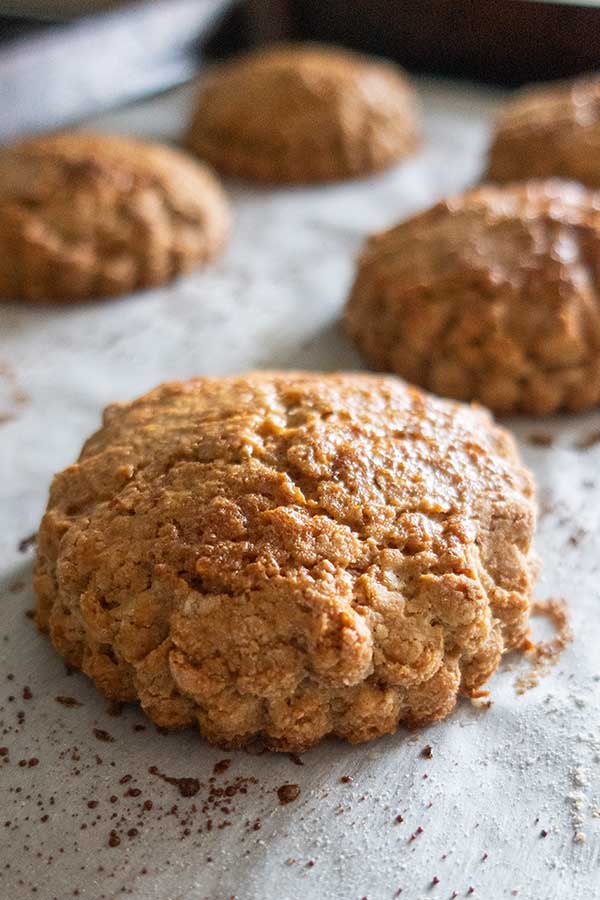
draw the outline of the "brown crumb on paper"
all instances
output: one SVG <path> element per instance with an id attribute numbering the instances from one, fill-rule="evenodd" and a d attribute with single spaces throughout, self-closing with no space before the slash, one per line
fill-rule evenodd
<path id="1" fill-rule="evenodd" d="M 37 532 L 35 532 L 20 540 L 17 547 L 19 553 L 26 553 L 30 548 L 35 546 L 37 542 Z"/>
<path id="2" fill-rule="evenodd" d="M 92 731 L 97 740 L 107 743 L 111 743 L 115 740 L 113 736 L 108 732 L 102 729 L 98 728 L 93 728 Z"/>
<path id="3" fill-rule="evenodd" d="M 553 436 L 549 434 L 543 433 L 533 433 L 528 436 L 528 443 L 533 446 L 544 447 L 551 447 L 554 442 Z"/>
<path id="4" fill-rule="evenodd" d="M 296 784 L 284 784 L 278 788 L 277 792 L 280 804 L 285 805 L 296 800 L 300 793 L 300 787 Z"/>
<path id="5" fill-rule="evenodd" d="M 11 366 L 7 363 L 0 360 L 0 389 L 2 405 L 7 404 L 9 408 L 0 410 L 0 425 L 13 421 L 18 418 L 19 408 L 30 402 L 31 399 L 28 393 L 18 386 L 17 377 Z"/>
<path id="6" fill-rule="evenodd" d="M 600 428 L 586 435 L 578 440 L 575 445 L 577 450 L 587 450 L 600 443 Z"/>
<path id="7" fill-rule="evenodd" d="M 77 707 L 82 705 L 82 703 L 74 697 L 68 696 L 59 695 L 54 698 L 56 702 L 66 707 Z"/>
<path id="8" fill-rule="evenodd" d="M 202 785 L 198 779 L 194 777 L 175 777 L 169 776 L 159 771 L 155 765 L 149 767 L 148 773 L 160 778 L 167 783 L 177 787 L 182 797 L 192 797 L 198 794 Z"/>
<path id="9" fill-rule="evenodd" d="M 537 600 L 532 603 L 531 614 L 545 616 L 551 621 L 555 629 L 556 633 L 552 639 L 536 643 L 526 640 L 522 646 L 522 650 L 527 653 L 531 664 L 531 668 L 519 676 L 515 683 L 517 693 L 521 694 L 538 685 L 540 680 L 557 661 L 563 651 L 573 639 L 573 635 L 570 625 L 566 601 L 561 598 L 549 598 L 545 600 Z"/>

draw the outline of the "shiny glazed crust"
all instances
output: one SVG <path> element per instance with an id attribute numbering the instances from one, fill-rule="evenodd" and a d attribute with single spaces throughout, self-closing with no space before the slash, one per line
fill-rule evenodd
<path id="1" fill-rule="evenodd" d="M 534 178 L 557 177 L 578 181 L 592 188 L 600 188 L 600 78 L 587 78 L 576 81 L 561 82 L 518 92 L 513 99 L 504 105 L 496 121 L 486 177 L 490 181 L 504 182 Z"/>
<path id="2" fill-rule="evenodd" d="M 35 302 L 53 301 L 66 302 L 118 294 L 162 284 L 179 274 L 214 257 L 221 249 L 228 234 L 230 218 L 226 198 L 216 179 L 206 167 L 174 149 L 129 138 L 79 132 L 32 139 L 0 151 L 0 297 Z"/>
<path id="3" fill-rule="evenodd" d="M 543 415 L 563 409 L 578 410 L 600 403 L 600 196 L 572 183 L 552 180 L 500 187 L 484 186 L 438 203 L 435 207 L 369 239 L 359 260 L 356 278 L 345 312 L 346 329 L 375 368 L 394 372 L 437 393 L 463 400 L 478 400 L 500 414 L 519 412 Z"/>
<path id="4" fill-rule="evenodd" d="M 281 45 L 253 52 L 216 67 L 201 83 L 197 107 L 186 137 L 187 146 L 225 174 L 266 182 L 299 183 L 328 181 L 356 176 L 386 168 L 414 151 L 420 142 L 420 131 L 414 91 L 403 73 L 392 65 L 353 52 L 310 45 Z"/>
<path id="5" fill-rule="evenodd" d="M 240 746 L 259 735 L 275 750 L 303 750 L 330 733 L 358 743 L 395 730 L 402 721 L 414 726 L 440 719 L 453 710 L 458 693 L 473 694 L 494 671 L 504 650 L 519 645 L 527 631 L 533 564 L 534 507 L 531 477 L 521 466 L 512 438 L 482 410 L 433 398 L 389 376 L 253 373 L 243 376 L 165 384 L 133 402 L 108 407 L 102 428 L 86 442 L 78 462 L 55 477 L 39 534 L 35 579 L 37 621 L 69 665 L 83 670 L 109 698 L 140 701 L 149 718 L 168 729 L 196 723 L 206 739 L 224 746 Z"/>

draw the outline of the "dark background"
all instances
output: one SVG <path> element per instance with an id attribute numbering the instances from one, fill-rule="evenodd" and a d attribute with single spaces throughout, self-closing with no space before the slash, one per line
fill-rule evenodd
<path id="1" fill-rule="evenodd" d="M 220 35 L 223 48 L 241 38 L 259 40 L 288 37 L 326 40 L 394 58 L 409 70 L 469 78 L 494 83 L 513 85 L 535 80 L 546 80 L 574 75 L 600 67 L 600 8 L 524 0 L 367 0 L 253 0 L 235 14 L 230 30 Z"/>

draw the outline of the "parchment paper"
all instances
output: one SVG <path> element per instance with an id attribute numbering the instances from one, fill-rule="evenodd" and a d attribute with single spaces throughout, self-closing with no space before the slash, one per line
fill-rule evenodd
<path id="1" fill-rule="evenodd" d="M 296 761 L 285 755 L 228 753 L 209 747 L 193 732 L 163 736 L 132 706 L 115 717 L 82 674 L 67 675 L 59 658 L 28 618 L 32 549 L 19 554 L 16 544 L 37 528 L 51 475 L 74 460 L 84 438 L 98 426 L 101 408 L 110 401 L 132 397 L 166 379 L 263 367 L 361 368 L 361 361 L 340 331 L 337 320 L 353 271 L 353 258 L 364 237 L 479 177 L 490 119 L 501 94 L 442 82 L 420 81 L 428 137 L 422 154 L 386 175 L 342 185 L 304 189 L 255 190 L 230 184 L 236 228 L 228 252 L 215 266 L 163 289 L 128 298 L 63 309 L 0 306 L 0 442 L 2 514 L 0 569 L 0 763 L 0 898 L 132 898 L 143 900 L 197 900 L 235 897 L 243 900 L 473 898 L 547 900 L 600 897 L 600 715 L 599 444 L 584 450 L 574 446 L 600 427 L 599 413 L 542 422 L 510 422 L 520 436 L 524 457 L 537 474 L 543 511 L 536 543 L 544 562 L 537 595 L 567 597 L 577 638 L 550 674 L 524 696 L 516 694 L 515 679 L 527 666 L 519 657 L 507 661 L 491 682 L 492 707 L 483 710 L 463 700 L 451 718 L 414 736 L 405 732 L 356 748 L 332 740 Z M 160 137 L 176 135 L 187 113 L 191 93 L 186 89 L 105 118 L 99 126 Z M 200 780 L 199 791 L 190 797 L 157 773 Z M 276 789 L 287 782 L 300 786 L 297 800 L 281 806 Z M 553 434 L 553 447 L 531 445 L 531 433 Z"/>

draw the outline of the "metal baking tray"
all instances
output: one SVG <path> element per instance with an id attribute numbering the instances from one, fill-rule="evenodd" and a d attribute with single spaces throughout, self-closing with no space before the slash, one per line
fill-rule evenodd
<path id="1" fill-rule="evenodd" d="M 170 88 L 191 78 L 201 65 L 202 48 L 224 15 L 235 4 L 230 0 L 152 0 L 148 2 L 128 3 L 109 10 L 77 18 L 69 22 L 30 26 L 20 29 L 10 22 L 3 27 L 7 37 L 0 45 L 0 141 L 8 141 L 24 134 L 57 129 L 73 121 L 83 119 L 140 97 Z"/>

